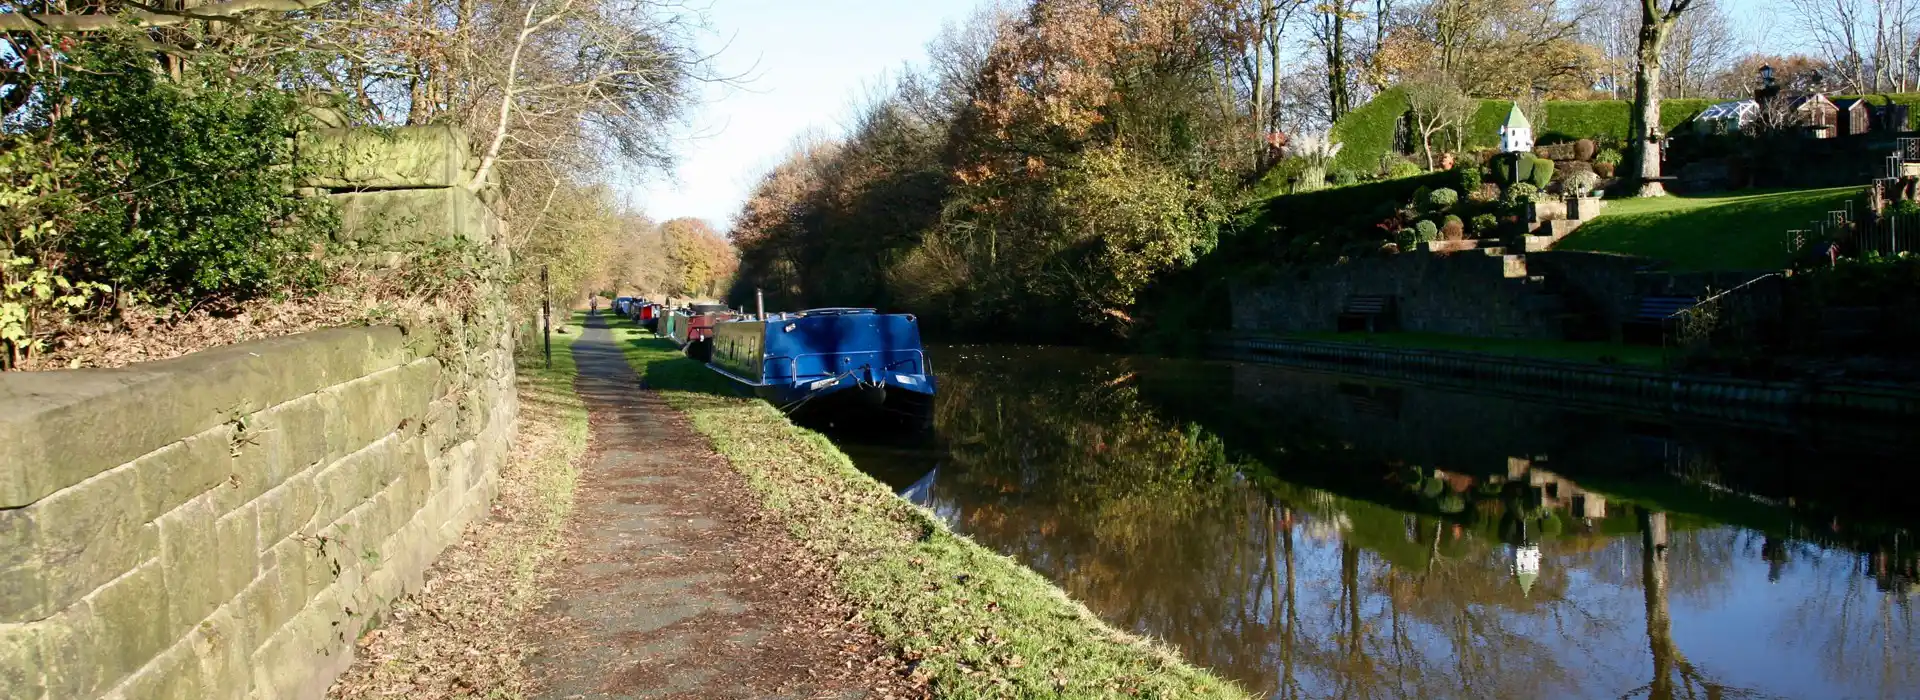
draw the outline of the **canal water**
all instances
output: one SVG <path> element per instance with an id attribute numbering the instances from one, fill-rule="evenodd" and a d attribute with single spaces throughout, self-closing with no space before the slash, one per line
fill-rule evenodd
<path id="1" fill-rule="evenodd" d="M 1054 349 L 965 346 L 931 350 L 941 383 L 932 437 L 900 444 L 844 435 L 836 438 L 862 468 L 939 514 L 958 531 L 1041 572 L 1113 625 L 1168 641 L 1194 662 L 1273 698 L 1920 698 L 1920 644 L 1915 529 L 1920 446 L 1912 429 L 1855 422 L 1720 424 L 1588 410 L 1575 403 L 1469 393 L 1257 364 L 1150 359 Z"/>

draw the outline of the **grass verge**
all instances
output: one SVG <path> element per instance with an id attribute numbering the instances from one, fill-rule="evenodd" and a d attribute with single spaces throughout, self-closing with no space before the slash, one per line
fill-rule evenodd
<path id="1" fill-rule="evenodd" d="M 1239 688 L 1187 664 L 1173 651 L 1110 627 L 1039 574 L 952 531 L 930 513 L 911 505 L 859 470 L 821 434 L 797 427 L 770 404 L 738 396 L 731 385 L 670 346 L 628 325 L 615 327 L 631 365 L 669 404 L 689 417 L 692 424 L 746 479 L 768 509 L 782 517 L 798 542 L 816 555 L 835 563 L 838 586 L 877 634 L 913 662 L 938 696 L 948 698 L 1084 698 L 1139 697 L 1174 698 L 1247 698 Z"/>
<path id="2" fill-rule="evenodd" d="M 552 368 L 547 368 L 536 346 L 516 358 L 520 406 L 517 430 L 490 517 L 469 526 L 460 541 L 447 549 L 429 572 L 423 590 L 393 603 L 386 625 L 361 638 L 353 666 L 335 682 L 327 697 L 345 700 L 404 698 L 522 698 L 530 687 L 522 663 L 530 649 L 518 632 L 521 619 L 545 599 L 538 577 L 543 561 L 559 547 L 566 517 L 571 512 L 581 460 L 588 442 L 588 411 L 575 389 L 576 370 L 571 350 L 576 335 L 554 336 Z"/>
<path id="3" fill-rule="evenodd" d="M 1611 343 L 1493 339 L 1426 333 L 1389 332 L 1368 334 L 1321 332 L 1286 334 L 1284 339 L 1352 344 L 1397 349 L 1422 349 L 1477 353 L 1548 360 L 1616 364 L 1655 368 L 1664 367 L 1665 357 L 1662 348 Z"/>
<path id="4" fill-rule="evenodd" d="M 1702 196 L 1674 196 L 1610 200 L 1601 216 L 1587 223 L 1558 243 L 1554 249 L 1620 253 L 1668 261 L 1675 270 L 1753 270 L 1783 268 L 1792 262 L 1787 240 L 1787 230 L 1810 228 L 1810 222 L 1824 217 L 1826 212 L 1845 208 L 1847 201 L 1862 194 L 1861 186 L 1806 190 L 1741 191 Z"/>

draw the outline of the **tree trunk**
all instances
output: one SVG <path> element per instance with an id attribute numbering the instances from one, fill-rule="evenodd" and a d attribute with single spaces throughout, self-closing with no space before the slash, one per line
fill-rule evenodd
<path id="1" fill-rule="evenodd" d="M 1661 55 L 1668 31 L 1679 10 L 1671 10 L 1663 14 L 1658 8 L 1658 0 L 1643 0 L 1643 17 L 1639 35 L 1638 60 L 1635 82 L 1635 101 L 1630 124 L 1631 145 L 1635 166 L 1630 172 L 1638 184 L 1637 197 L 1663 197 L 1666 193 L 1661 182 L 1660 108 L 1661 96 Z"/>
<path id="2" fill-rule="evenodd" d="M 1332 5 L 1332 14 L 1329 34 L 1326 47 L 1326 59 L 1328 71 L 1328 82 L 1329 116 L 1330 122 L 1336 122 L 1349 111 L 1350 98 L 1347 88 L 1346 46 L 1344 41 L 1347 0 L 1336 0 Z"/>
<path id="3" fill-rule="evenodd" d="M 1673 674 L 1676 663 L 1675 645 L 1671 635 L 1671 622 L 1668 599 L 1668 527 L 1665 513 L 1651 513 L 1643 511 L 1640 515 L 1642 531 L 1642 579 L 1649 647 L 1653 661 L 1652 677 L 1648 697 L 1659 700 L 1669 700 L 1674 697 Z"/>

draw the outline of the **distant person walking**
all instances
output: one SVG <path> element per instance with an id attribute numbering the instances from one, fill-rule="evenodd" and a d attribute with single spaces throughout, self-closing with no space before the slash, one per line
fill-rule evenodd
<path id="1" fill-rule="evenodd" d="M 590 296 L 590 316 L 597 316 L 598 300 L 598 296 Z"/>

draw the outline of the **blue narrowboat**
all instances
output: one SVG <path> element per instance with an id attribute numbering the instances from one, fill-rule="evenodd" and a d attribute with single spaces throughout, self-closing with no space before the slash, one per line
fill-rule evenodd
<path id="1" fill-rule="evenodd" d="M 866 411 L 874 416 L 924 426 L 930 421 L 935 382 L 922 347 L 917 320 L 910 314 L 878 314 L 872 309 L 829 308 L 715 323 L 709 367 L 796 417 L 837 416 Z"/>

